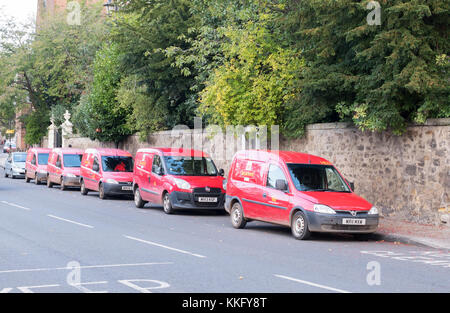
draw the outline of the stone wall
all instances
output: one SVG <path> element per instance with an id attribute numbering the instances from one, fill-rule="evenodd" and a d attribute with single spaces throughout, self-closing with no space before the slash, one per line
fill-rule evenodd
<path id="1" fill-rule="evenodd" d="M 449 218 L 450 208 L 450 119 L 428 120 L 425 125 L 408 127 L 407 131 L 400 137 L 387 132 L 381 133 L 363 132 L 352 126 L 345 123 L 317 124 L 309 125 L 303 138 L 294 140 L 281 138 L 279 145 L 280 150 L 290 150 L 308 153 L 324 157 L 333 163 L 348 180 L 355 183 L 355 191 L 382 210 L 382 214 L 404 220 L 429 224 L 438 224 Z M 135 135 L 129 137 L 118 146 L 135 154 L 138 149 L 144 147 L 179 147 L 199 149 L 211 154 L 218 168 L 223 168 L 227 174 L 234 152 L 242 148 L 241 138 L 210 132 L 203 134 L 197 131 L 187 129 L 178 132 L 168 131 L 159 132 L 150 136 L 143 142 Z M 103 144 L 84 138 L 72 137 L 68 141 L 73 147 L 84 148 L 100 146 L 107 147 L 115 147 L 112 143 Z"/>
<path id="2" fill-rule="evenodd" d="M 410 221 L 431 224 L 438 224 L 442 220 L 448 219 L 450 204 L 450 119 L 429 120 L 425 126 L 410 126 L 402 136 L 397 136 L 387 132 L 383 133 L 364 132 L 343 123 L 310 125 L 304 138 L 296 140 L 283 140 L 279 147 L 284 150 L 301 151 L 321 156 L 332 162 L 348 180 L 355 182 L 355 191 L 382 210 L 383 215 Z"/>

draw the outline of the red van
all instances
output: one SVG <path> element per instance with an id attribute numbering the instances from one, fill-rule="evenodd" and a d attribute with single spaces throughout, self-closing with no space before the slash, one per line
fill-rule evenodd
<path id="1" fill-rule="evenodd" d="M 90 191 L 98 191 L 100 199 L 104 199 L 109 195 L 132 195 L 133 167 L 133 160 L 132 155 L 128 152 L 120 149 L 98 148 L 96 149 L 88 149 L 84 152 L 81 163 L 81 175 L 80 182 L 82 195 L 86 195 Z"/>
<path id="2" fill-rule="evenodd" d="M 162 205 L 165 213 L 170 214 L 176 209 L 199 209 L 224 210 L 224 197 L 225 193 L 223 187 L 223 170 L 218 171 L 213 161 L 209 155 L 203 152 L 189 149 L 159 148 L 138 149 L 136 156 L 136 160 L 134 168 L 133 184 L 133 188 L 136 207 L 141 208 L 148 202 L 158 205 Z"/>
<path id="3" fill-rule="evenodd" d="M 54 184 L 58 184 L 61 186 L 61 190 L 66 190 L 68 186 L 80 186 L 80 177 L 81 161 L 84 151 L 79 149 L 69 148 L 56 148 L 51 151 L 48 161 L 47 168 L 47 187 L 51 188 Z"/>
<path id="4" fill-rule="evenodd" d="M 322 158 L 308 154 L 285 151 L 270 151 L 251 150 L 237 152 L 233 159 L 226 186 L 226 197 L 225 210 L 230 213 L 232 225 L 236 228 L 244 228 L 247 221 L 258 220 L 291 227 L 292 234 L 297 239 L 307 239 L 312 232 L 338 232 L 368 234 L 376 231 L 378 224 L 379 217 L 377 208 L 353 192 L 353 185 L 346 181 L 335 167 L 328 161 Z"/>
<path id="5" fill-rule="evenodd" d="M 25 180 L 27 183 L 34 178 L 35 184 L 40 184 L 41 182 L 46 180 L 47 176 L 47 166 L 49 155 L 52 149 L 44 148 L 30 148 L 27 153 L 26 163 L 25 168 Z"/>

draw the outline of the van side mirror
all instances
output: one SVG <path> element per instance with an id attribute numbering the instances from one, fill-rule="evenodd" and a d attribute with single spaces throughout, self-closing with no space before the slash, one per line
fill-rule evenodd
<path id="1" fill-rule="evenodd" d="M 221 176 L 224 176 L 225 174 L 224 169 L 220 169 L 219 171 L 219 175 Z"/>
<path id="2" fill-rule="evenodd" d="M 159 167 L 157 171 L 157 173 L 159 176 L 163 176 L 164 174 L 164 169 L 161 167 Z"/>
<path id="3" fill-rule="evenodd" d="M 355 189 L 355 187 L 354 182 L 351 182 L 347 181 L 347 182 L 350 187 L 351 191 L 354 191 Z"/>
<path id="4" fill-rule="evenodd" d="M 61 162 L 59 161 L 57 162 L 56 162 L 55 166 L 59 168 L 61 168 Z"/>
<path id="5" fill-rule="evenodd" d="M 93 169 L 92 167 L 93 171 L 98 172 L 99 170 L 99 165 L 97 164 L 93 164 Z"/>
<path id="6" fill-rule="evenodd" d="M 282 179 L 277 179 L 275 183 L 275 187 L 277 190 L 286 191 L 288 190 L 288 186 L 286 181 Z"/>

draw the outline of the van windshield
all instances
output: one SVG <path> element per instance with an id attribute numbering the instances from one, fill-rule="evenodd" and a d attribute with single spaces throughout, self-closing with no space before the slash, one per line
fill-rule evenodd
<path id="1" fill-rule="evenodd" d="M 203 157 L 201 158 L 197 158 L 189 156 L 166 156 L 164 157 L 169 174 L 173 175 L 190 176 L 217 176 L 218 174 L 217 170 L 212 159 Z"/>
<path id="2" fill-rule="evenodd" d="M 47 165 L 48 161 L 49 154 L 47 153 L 39 153 L 38 156 L 38 164 L 41 165 Z"/>
<path id="3" fill-rule="evenodd" d="M 26 157 L 27 155 L 23 153 L 19 154 L 14 154 L 13 157 L 14 162 L 24 162 L 26 161 Z"/>
<path id="4" fill-rule="evenodd" d="M 64 154 L 63 158 L 64 166 L 65 167 L 70 167 L 77 168 L 81 167 L 81 163 L 82 155 L 80 154 Z"/>
<path id="5" fill-rule="evenodd" d="M 133 172 L 133 161 L 132 157 L 120 156 L 103 156 L 101 157 L 102 161 L 102 167 L 104 172 Z"/>
<path id="6" fill-rule="evenodd" d="M 297 190 L 302 191 L 308 191 L 350 192 L 350 190 L 341 176 L 333 166 L 329 165 L 296 164 L 287 164 L 292 180 Z"/>

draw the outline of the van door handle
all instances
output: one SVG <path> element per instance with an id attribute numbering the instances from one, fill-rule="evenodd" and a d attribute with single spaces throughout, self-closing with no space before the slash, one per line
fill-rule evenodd
<path id="1" fill-rule="evenodd" d="M 263 197 L 266 198 L 267 194 L 265 193 L 263 193 Z"/>
<path id="2" fill-rule="evenodd" d="M 151 177 L 149 175 L 148 180 L 149 184 L 151 181 Z"/>

